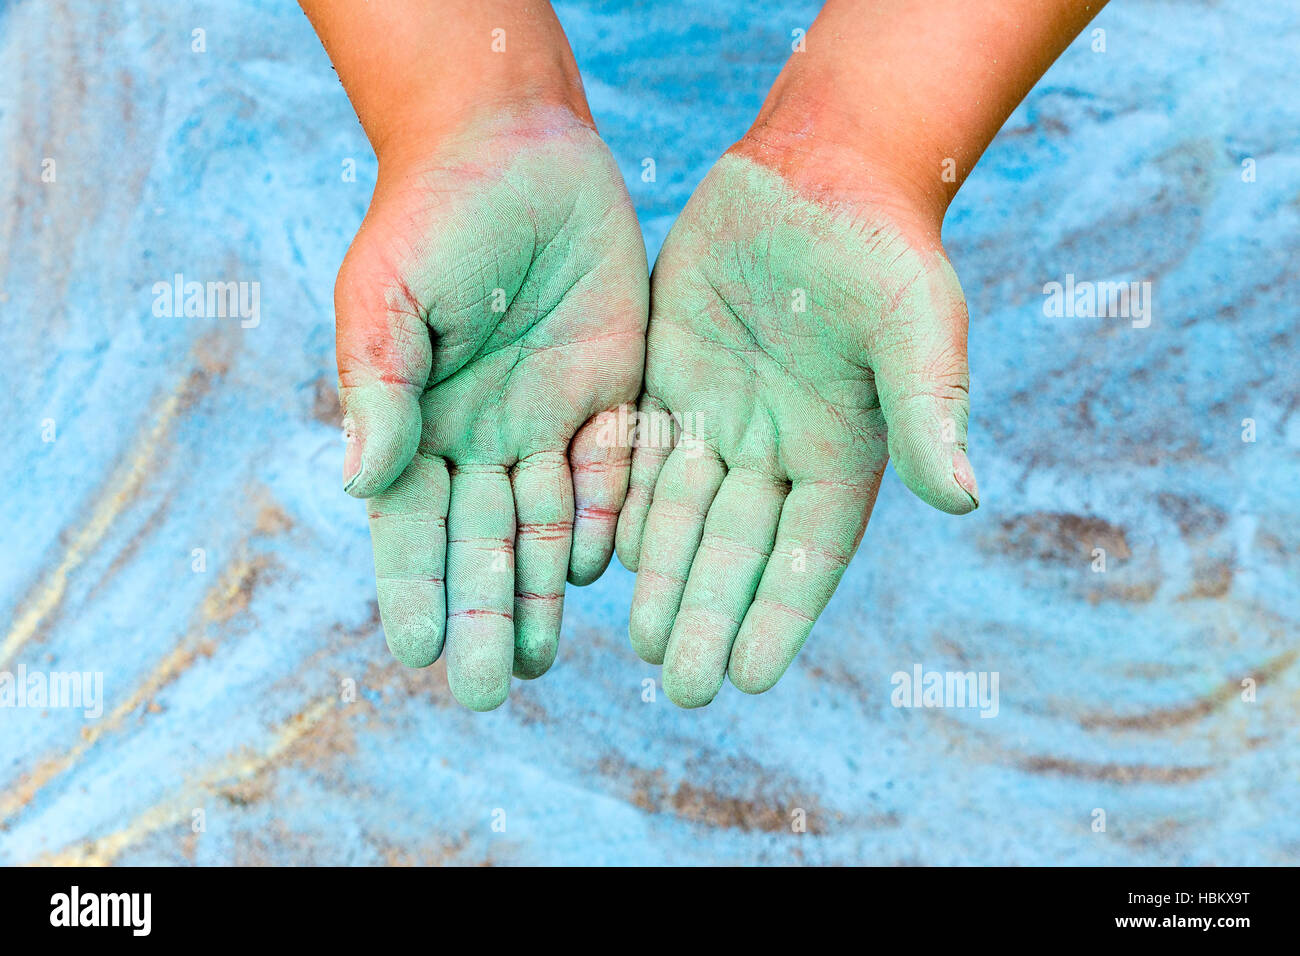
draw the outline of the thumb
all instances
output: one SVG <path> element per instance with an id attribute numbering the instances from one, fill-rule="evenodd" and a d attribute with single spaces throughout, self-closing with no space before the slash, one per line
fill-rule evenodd
<path id="1" fill-rule="evenodd" d="M 940 257 L 933 274 L 919 280 L 887 324 L 893 333 L 875 365 L 876 387 L 888 430 L 888 451 L 896 471 L 910 490 L 929 505 L 951 514 L 966 514 L 978 507 L 979 495 L 973 470 L 966 453 L 969 373 L 967 358 L 967 310 L 957 278 L 945 258 Z"/>
<path id="2" fill-rule="evenodd" d="M 431 370 L 431 340 L 420 309 L 403 283 L 393 283 L 390 271 L 359 266 L 352 250 L 341 269 L 335 291 L 336 319 L 336 347 L 345 439 L 344 490 L 355 497 L 368 498 L 386 489 L 413 459 L 421 436 L 420 400 Z"/>

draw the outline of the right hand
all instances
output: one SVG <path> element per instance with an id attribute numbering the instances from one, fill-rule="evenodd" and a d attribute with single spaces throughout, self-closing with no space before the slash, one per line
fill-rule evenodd
<path id="1" fill-rule="evenodd" d="M 556 657 L 565 583 L 589 584 L 607 567 L 628 479 L 631 445 L 615 426 L 619 409 L 635 401 L 641 384 L 648 302 L 646 256 L 636 216 L 614 160 L 592 127 L 568 110 L 548 108 L 466 123 L 425 151 L 405 149 L 402 163 L 382 168 L 371 206 L 339 272 L 335 295 L 340 392 L 348 440 L 344 480 L 349 494 L 368 499 L 379 606 L 389 649 L 406 666 L 427 667 L 447 648 L 448 682 L 457 699 L 474 710 L 494 709 L 508 696 L 511 675 L 529 679 L 544 674 Z"/>

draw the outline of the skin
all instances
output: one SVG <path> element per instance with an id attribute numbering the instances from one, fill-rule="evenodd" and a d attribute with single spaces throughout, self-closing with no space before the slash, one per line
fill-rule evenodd
<path id="1" fill-rule="evenodd" d="M 939 241 L 943 214 L 961 181 L 1017 102 L 1099 7 L 1056 0 L 1009 0 L 993 9 L 951 0 L 831 0 L 807 36 L 807 51 L 791 57 L 752 129 L 708 173 L 665 241 L 653 275 L 642 414 L 668 416 L 678 424 L 675 448 L 638 448 L 616 543 L 623 564 L 638 573 L 629 626 L 633 647 L 646 662 L 663 664 L 663 689 L 681 707 L 702 707 L 717 695 L 726 676 L 742 691 L 759 694 L 776 684 L 802 646 L 861 541 L 888 460 L 917 496 L 942 511 L 963 515 L 978 506 L 978 488 L 966 451 L 969 377 L 966 354 L 967 312 L 960 285 Z"/>
<path id="2" fill-rule="evenodd" d="M 335 292 L 340 390 L 348 442 L 344 468 L 345 490 L 368 501 L 380 611 L 389 649 L 406 666 L 427 667 L 446 649 L 448 682 L 458 701 L 475 710 L 490 710 L 506 700 L 512 676 L 535 678 L 549 669 L 557 654 L 565 583 L 588 584 L 608 565 L 630 465 L 630 442 L 615 426 L 640 391 L 647 307 L 647 260 L 633 209 L 614 161 L 593 128 L 566 44 L 561 57 L 553 47 L 559 25 L 522 4 L 393 4 L 358 20 L 334 2 L 305 3 L 381 158 L 379 178 L 369 211 L 340 269 Z M 429 94 L 424 76 L 407 77 L 398 64 L 419 62 L 418 49 L 446 42 L 439 23 L 420 37 L 439 7 L 481 57 L 461 64 L 461 73 L 480 70 L 470 103 L 456 104 L 464 76 L 447 73 L 439 113 L 421 116 L 408 105 Z M 488 23 L 505 28 L 518 53 L 511 58 L 491 53 Z M 365 54 L 371 43 L 383 43 L 384 57 Z"/>
<path id="3" fill-rule="evenodd" d="M 916 494 L 942 510 L 964 514 L 979 502 L 966 451 L 966 305 L 938 238 L 946 204 L 1008 113 L 1099 6 L 1063 0 L 1005 0 L 992 10 L 960 0 L 830 0 L 808 36 L 808 52 L 791 59 L 750 132 L 707 177 L 669 237 L 655 272 L 642 415 L 677 443 L 640 438 L 617 536 L 621 560 L 639 573 L 629 630 L 639 654 L 664 666 L 665 691 L 685 707 L 709 702 L 727 674 L 745 691 L 772 687 L 799 649 L 861 539 L 887 459 Z M 505 700 L 510 672 L 535 677 L 554 660 L 564 576 L 581 583 L 603 569 L 627 474 L 626 443 L 610 422 L 636 390 L 645 310 L 644 255 L 624 189 L 594 133 L 571 53 L 548 5 L 517 0 L 391 0 L 358 13 L 346 0 L 303 0 L 381 161 L 373 205 L 341 271 L 336 296 L 341 390 L 350 442 L 344 470 L 348 492 L 370 498 L 381 612 L 394 654 L 416 667 L 434 660 L 446 641 L 451 688 L 467 705 L 484 710 Z M 486 36 L 506 36 L 510 55 L 490 54 Z"/>
<path id="4" fill-rule="evenodd" d="M 700 186 L 667 239 L 655 269 L 643 409 L 665 409 L 682 421 L 685 438 L 666 456 L 638 450 L 631 493 L 619 530 L 619 557 L 638 574 L 629 627 L 633 646 L 644 660 L 664 665 L 663 684 L 669 698 L 684 706 L 701 706 L 715 697 L 728 670 L 736 686 L 754 694 L 773 686 L 799 650 L 859 545 L 889 457 L 911 489 L 932 505 L 958 515 L 976 508 L 978 492 L 965 453 L 966 416 L 965 305 L 956 277 L 939 247 L 887 206 L 873 202 L 830 208 L 800 195 L 772 169 L 736 150 L 721 160 Z"/>

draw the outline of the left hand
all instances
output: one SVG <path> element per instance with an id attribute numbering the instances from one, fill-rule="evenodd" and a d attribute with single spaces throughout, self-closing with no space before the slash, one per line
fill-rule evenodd
<path id="1" fill-rule="evenodd" d="M 965 449 L 967 413 L 966 306 L 958 281 L 940 245 L 938 226 L 900 190 L 814 194 L 794 187 L 762 144 L 741 142 L 706 176 L 670 233 L 653 272 L 642 421 L 670 418 L 677 432 L 675 447 L 640 441 L 617 537 L 619 559 L 638 574 L 629 627 L 632 644 L 644 661 L 664 664 L 663 687 L 670 698 L 686 708 L 708 704 L 727 675 L 744 692 L 759 693 L 774 685 L 797 654 L 859 545 L 889 457 L 912 492 L 942 511 L 961 515 L 977 507 L 977 490 Z"/>

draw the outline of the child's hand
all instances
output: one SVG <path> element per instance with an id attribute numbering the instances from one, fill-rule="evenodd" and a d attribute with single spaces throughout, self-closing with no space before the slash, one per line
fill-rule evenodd
<path id="1" fill-rule="evenodd" d="M 1103 4 L 1094 0 L 1007 0 L 992 7 L 958 0 L 829 0 L 774 85 L 753 128 L 706 177 L 668 237 L 654 271 L 643 412 L 672 415 L 689 440 L 672 451 L 639 445 L 617 538 L 620 558 L 638 574 L 630 625 L 632 644 L 647 662 L 664 662 L 664 689 L 679 705 L 703 706 L 717 694 L 726 673 L 742 691 L 761 692 L 776 683 L 802 645 L 861 539 L 888 458 L 914 493 L 944 512 L 965 513 L 977 506 L 976 482 L 965 454 L 967 408 L 966 305 L 939 240 L 946 206 L 986 145 L 1036 79 Z"/>
<path id="2" fill-rule="evenodd" d="M 977 491 L 965 450 L 967 413 L 966 308 L 960 287 L 939 243 L 938 231 L 893 191 L 820 199 L 801 194 L 773 168 L 778 158 L 761 143 L 745 141 L 720 161 L 697 190 L 668 237 L 654 269 L 643 413 L 670 412 L 680 438 L 671 454 L 639 446 L 618 539 L 619 557 L 638 574 L 630 624 L 632 644 L 643 660 L 664 664 L 663 688 L 678 705 L 700 706 L 712 701 L 728 672 L 736 687 L 755 694 L 775 684 L 799 650 L 861 540 L 888 458 L 917 496 L 942 510 L 960 515 L 977 507 Z"/>
<path id="3" fill-rule="evenodd" d="M 479 711 L 497 707 L 508 695 L 511 676 L 538 677 L 556 658 L 565 583 L 589 584 L 607 565 L 627 482 L 631 447 L 608 423 L 638 394 L 643 363 L 648 281 L 644 247 L 631 203 L 613 158 L 595 130 L 568 43 L 549 5 L 503 0 L 393 0 L 360 7 L 348 0 L 302 0 L 379 157 L 379 176 L 371 206 L 339 273 L 335 294 L 340 392 L 349 440 L 344 469 L 346 489 L 369 500 L 380 613 L 391 652 L 407 666 L 428 666 L 447 648 L 448 683 L 459 701 Z"/>
<path id="4" fill-rule="evenodd" d="M 594 131 L 568 114 L 551 113 L 485 121 L 444 140 L 438 151 L 382 185 L 340 271 L 336 292 L 341 393 L 349 439 L 344 478 L 349 492 L 369 499 L 380 612 L 391 652 L 407 666 L 428 666 L 447 644 L 449 684 L 459 701 L 474 709 L 492 709 L 506 698 L 512 674 L 529 679 L 545 672 L 556 656 L 565 581 L 586 585 L 600 575 L 612 554 L 615 525 L 626 487 L 631 450 L 602 416 L 635 399 L 640 384 L 646 315 L 646 259 L 635 215 L 614 161 Z"/>

